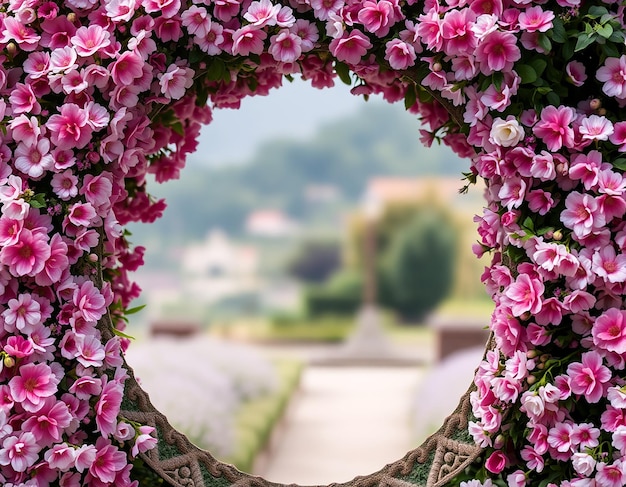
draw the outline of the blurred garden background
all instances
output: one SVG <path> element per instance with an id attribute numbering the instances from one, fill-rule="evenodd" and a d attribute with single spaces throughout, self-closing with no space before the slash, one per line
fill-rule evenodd
<path id="1" fill-rule="evenodd" d="M 144 266 L 135 275 L 144 293 L 137 303 L 146 307 L 130 317 L 129 334 L 135 337 L 127 358 L 157 407 L 195 443 L 243 470 L 282 482 L 315 483 L 343 481 L 378 469 L 417 445 L 439 425 L 468 386 L 478 360 L 492 306 L 479 279 L 486 263 L 473 256 L 472 245 L 476 240 L 473 215 L 482 212 L 483 188 L 475 185 L 465 192 L 461 174 L 469 165 L 443 146 L 423 147 L 417 119 L 398 104 L 350 99 L 345 93 L 320 98 L 304 85 L 290 88 L 282 102 L 278 93 L 252 110 L 244 104 L 236 116 L 217 113 L 180 180 L 152 187 L 152 194 L 168 202 L 164 217 L 151 225 L 130 227 L 132 244 L 146 247 Z M 376 309 L 374 319 L 386 355 L 370 363 L 352 360 L 342 351 L 363 325 L 363 307 Z M 327 479 L 321 463 L 323 454 L 338 456 L 361 457 L 351 472 L 329 466 Z M 344 436 L 352 436 L 366 454 L 341 445 Z M 304 420 L 304 436 L 289 437 Z M 316 438 L 326 427 L 337 436 Z M 350 431 L 347 417 L 363 423 Z"/>

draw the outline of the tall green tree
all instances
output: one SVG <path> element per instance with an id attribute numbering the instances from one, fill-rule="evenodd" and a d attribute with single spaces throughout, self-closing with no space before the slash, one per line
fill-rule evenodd
<path id="1" fill-rule="evenodd" d="M 408 224 L 398 229 L 382 258 L 380 272 L 380 299 L 382 304 L 394 310 L 406 321 L 420 322 L 452 289 L 454 277 L 457 233 L 453 224 L 444 212 L 433 209 L 418 211 Z"/>

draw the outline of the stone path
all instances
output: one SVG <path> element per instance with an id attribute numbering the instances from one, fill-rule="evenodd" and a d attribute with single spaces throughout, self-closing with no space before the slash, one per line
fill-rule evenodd
<path id="1" fill-rule="evenodd" d="M 294 399 L 267 456 L 260 463 L 254 473 L 268 480 L 283 483 L 297 483 L 301 485 L 325 484 L 352 480 L 355 476 L 373 473 L 385 465 L 401 458 L 408 451 L 417 445 L 411 425 L 411 406 L 415 400 L 415 394 L 425 369 L 416 367 L 328 367 L 310 366 L 304 371 L 299 392 Z"/>

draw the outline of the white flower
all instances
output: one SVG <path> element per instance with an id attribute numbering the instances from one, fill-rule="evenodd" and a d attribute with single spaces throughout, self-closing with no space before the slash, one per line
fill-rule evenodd
<path id="1" fill-rule="evenodd" d="M 596 461 L 593 457 L 586 453 L 575 452 L 572 456 L 572 462 L 574 469 L 579 475 L 587 477 L 593 473 L 596 463 Z"/>
<path id="2" fill-rule="evenodd" d="M 513 116 L 509 116 L 505 121 L 499 117 L 493 120 L 489 138 L 490 142 L 502 147 L 511 147 L 516 145 L 523 139 L 525 135 L 523 127 L 520 124 Z"/>

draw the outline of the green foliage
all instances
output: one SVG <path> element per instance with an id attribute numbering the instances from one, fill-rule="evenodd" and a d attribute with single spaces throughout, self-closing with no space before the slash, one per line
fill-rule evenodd
<path id="1" fill-rule="evenodd" d="M 322 283 L 333 273 L 338 269 L 341 263 L 341 249 L 339 243 L 335 241 L 321 240 L 310 240 L 304 242 L 300 248 L 297 254 L 288 264 L 287 270 L 290 275 L 302 281 L 312 283 Z"/>
<path id="2" fill-rule="evenodd" d="M 363 279 L 360 273 L 351 269 L 347 269 L 335 274 L 325 286 L 313 286 L 308 289 L 305 294 L 305 305 L 307 313 L 312 317 L 318 317 L 326 315 L 351 315 L 362 305 L 363 283 Z"/>
<path id="3" fill-rule="evenodd" d="M 437 306 L 450 290 L 453 282 L 455 264 L 454 260 L 457 234 L 452 224 L 443 213 L 436 211 L 421 211 L 415 215 L 413 219 L 395 235 L 391 244 L 383 257 L 382 266 L 382 282 L 385 293 L 381 295 L 384 304 L 395 310 L 406 320 L 414 321 L 422 319 L 425 315 Z"/>

